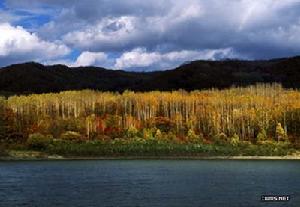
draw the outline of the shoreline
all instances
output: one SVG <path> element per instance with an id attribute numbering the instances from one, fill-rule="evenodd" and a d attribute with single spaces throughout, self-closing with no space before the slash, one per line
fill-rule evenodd
<path id="1" fill-rule="evenodd" d="M 80 160 L 134 160 L 300 160 L 300 156 L 299 155 L 295 156 L 291 155 L 292 156 L 114 156 L 86 157 L 68 157 L 58 156 L 36 157 L 16 157 L 8 156 L 0 157 L 0 161 L 48 161 L 55 160 L 59 161 L 60 160 L 65 161 L 69 160 L 70 161 L 75 160 L 73 161 Z"/>

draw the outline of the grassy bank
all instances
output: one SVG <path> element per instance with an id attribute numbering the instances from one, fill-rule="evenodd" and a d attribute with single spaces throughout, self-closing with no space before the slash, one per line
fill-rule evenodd
<path id="1" fill-rule="evenodd" d="M 61 140 L 54 140 L 44 145 L 14 145 L 6 146 L 7 151 L 3 153 L 0 157 L 10 156 L 13 157 L 38 158 L 46 158 L 49 156 L 57 156 L 78 158 L 83 157 L 87 158 L 98 157 L 155 157 L 191 157 L 189 158 L 197 157 L 234 156 L 289 156 L 299 154 L 299 151 L 288 143 L 280 142 L 268 142 L 254 145 L 249 143 L 239 143 L 234 145 L 226 143 L 205 144 L 200 142 L 190 143 L 181 143 L 162 140 L 148 139 L 150 140 L 138 139 L 116 139 L 111 141 L 94 141 L 76 142 Z"/>
<path id="2" fill-rule="evenodd" d="M 89 142 L 77 143 L 59 142 L 55 142 L 45 149 L 45 152 L 52 154 L 57 154 L 67 156 L 183 156 L 181 155 L 188 156 L 282 156 L 291 154 L 295 152 L 295 150 L 291 148 L 286 144 L 266 144 L 258 145 L 240 144 L 236 146 L 230 145 L 216 145 L 197 143 L 182 144 L 151 140 L 149 141 L 141 141 L 125 142 L 120 140 L 113 142 Z"/>

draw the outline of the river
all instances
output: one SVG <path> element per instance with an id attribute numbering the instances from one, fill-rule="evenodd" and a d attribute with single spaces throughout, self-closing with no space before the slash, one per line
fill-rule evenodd
<path id="1" fill-rule="evenodd" d="M 78 207 L 126 206 L 130 207 L 145 206 L 153 207 L 158 206 L 187 207 L 191 206 L 212 207 L 222 206 L 239 207 L 266 206 L 275 207 L 283 206 L 300 207 L 300 162 L 284 160 L 244 160 L 240 161 L 236 160 L 92 160 L 88 161 L 6 161 L 0 162 L 0 207 Z M 286 202 L 261 202 L 261 195 L 290 195 L 290 200 Z"/>

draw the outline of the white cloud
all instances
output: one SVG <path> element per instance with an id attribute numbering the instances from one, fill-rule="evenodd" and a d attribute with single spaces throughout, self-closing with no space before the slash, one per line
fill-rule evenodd
<path id="1" fill-rule="evenodd" d="M 4 61 L 12 59 L 18 61 L 29 61 L 33 60 L 38 61 L 45 59 L 51 59 L 66 55 L 70 52 L 69 48 L 63 44 L 56 42 L 50 42 L 42 40 L 35 34 L 27 32 L 23 27 L 17 26 L 13 26 L 8 23 L 0 23 L 0 60 Z"/>
<path id="2" fill-rule="evenodd" d="M 86 52 L 82 52 L 78 57 L 75 63 L 74 62 L 74 66 L 87 66 L 100 65 L 104 66 L 106 64 L 107 60 L 108 59 L 106 54 L 102 52 L 92 52 L 84 51 Z"/>
<path id="3" fill-rule="evenodd" d="M 139 33 L 139 28 L 135 27 L 140 24 L 138 23 L 139 19 L 135 17 L 124 16 L 117 18 L 105 18 L 98 22 L 94 25 L 89 25 L 84 28 L 80 30 L 70 32 L 63 36 L 64 42 L 78 48 L 87 49 L 92 48 L 98 50 L 103 50 L 115 48 L 119 48 L 123 47 L 128 44 L 132 41 L 139 41 L 137 40 Z"/>
<path id="4" fill-rule="evenodd" d="M 227 58 L 237 58 L 238 56 L 231 48 L 215 49 L 198 51 L 194 50 L 187 50 L 175 51 L 163 53 L 155 51 L 153 52 L 149 52 L 144 48 L 136 48 L 128 52 L 124 52 L 120 57 L 116 58 L 110 58 L 106 53 L 102 52 L 93 52 L 85 51 L 80 54 L 74 62 L 68 59 L 59 59 L 51 61 L 46 61 L 42 63 L 49 65 L 58 64 L 63 64 L 71 67 L 88 66 L 95 66 L 107 68 L 127 70 L 134 71 L 148 71 L 161 70 L 172 69 L 183 63 L 187 61 L 200 60 L 213 60 Z"/>
<path id="5" fill-rule="evenodd" d="M 111 68 L 113 65 L 113 59 L 109 59 L 107 55 L 108 54 L 106 54 L 102 52 L 94 52 L 84 51 L 79 55 L 75 61 L 73 61 L 69 59 L 57 59 L 49 61 L 44 61 L 43 63 L 47 65 L 62 64 L 66 65 L 70 67 L 90 66 L 95 66 Z"/>
<path id="6" fill-rule="evenodd" d="M 197 51 L 189 50 L 176 51 L 164 53 L 154 52 L 147 52 L 145 48 L 137 48 L 131 51 L 123 53 L 116 61 L 115 66 L 116 68 L 125 69 L 135 69 L 135 70 L 139 68 L 155 70 L 160 69 L 170 69 L 170 67 L 174 67 L 186 61 L 198 60 L 199 59 L 213 60 L 223 58 L 233 58 L 238 57 L 234 53 L 231 48 L 220 49 L 210 50 Z"/>
<path id="7" fill-rule="evenodd" d="M 146 67 L 155 63 L 159 62 L 161 60 L 161 56 L 159 53 L 155 52 L 147 53 L 147 51 L 143 48 L 139 48 L 132 50 L 133 51 L 123 53 L 121 57 L 116 60 L 116 65 L 115 63 L 116 68 L 121 68 L 121 69 L 133 67 Z"/>
<path id="8" fill-rule="evenodd" d="M 77 27 L 65 34 L 62 39 L 67 44 L 73 47 L 79 48 L 84 50 L 89 49 L 96 51 L 122 51 L 139 47 L 147 47 L 151 45 L 157 46 L 161 44 L 165 41 L 171 41 L 173 45 L 172 35 L 172 29 L 185 24 L 189 21 L 199 19 L 204 12 L 199 4 L 194 1 L 190 0 L 191 4 L 187 5 L 179 3 L 176 3 L 174 7 L 171 7 L 170 11 L 163 15 L 137 16 L 130 15 L 124 16 L 107 16 L 95 21 L 95 23 Z M 42 31 L 48 31 L 56 28 L 55 23 L 51 22 L 42 29 Z M 73 11 L 69 11 L 69 15 L 74 15 Z M 66 15 L 66 11 L 64 9 L 64 16 Z M 178 35 L 177 30 L 175 35 Z"/>

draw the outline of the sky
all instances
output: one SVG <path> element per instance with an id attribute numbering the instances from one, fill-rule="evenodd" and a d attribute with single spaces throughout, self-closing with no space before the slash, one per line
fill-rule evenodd
<path id="1" fill-rule="evenodd" d="M 300 55 L 300 0 L 141 0 L 25 0 L 0 0 L 0 67 L 16 63 L 34 61 L 49 65 L 56 64 L 63 64 L 74 67 L 79 66 L 96 66 L 133 71 L 146 71 L 170 69 L 189 61 L 196 60 L 245 59 L 268 59 Z"/>

